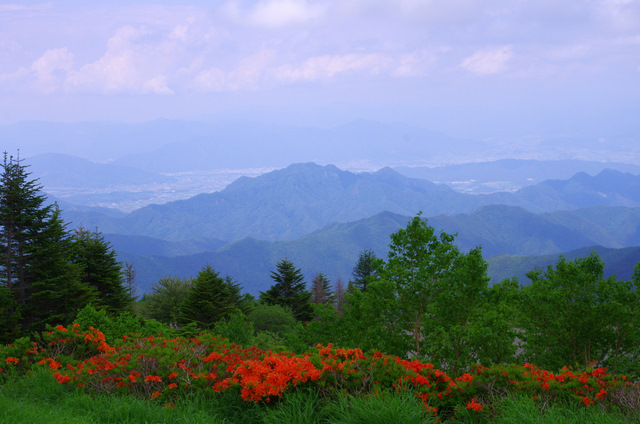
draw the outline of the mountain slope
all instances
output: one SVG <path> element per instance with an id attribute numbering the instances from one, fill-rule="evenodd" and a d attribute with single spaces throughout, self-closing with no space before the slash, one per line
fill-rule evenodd
<path id="1" fill-rule="evenodd" d="M 598 254 L 605 265 L 605 277 L 614 276 L 621 280 L 628 281 L 632 279 L 635 265 L 640 262 L 640 247 L 638 246 L 615 249 L 598 246 L 589 246 L 561 253 L 568 260 L 589 256 L 593 251 Z M 531 283 L 525 274 L 537 267 L 544 269 L 549 265 L 555 265 L 561 254 L 552 255 L 528 256 L 498 255 L 487 259 L 492 283 L 496 283 L 508 278 L 517 278 L 520 284 L 525 285 Z"/>
<path id="2" fill-rule="evenodd" d="M 220 192 L 200 195 L 187 200 L 145 207 L 133 212 L 121 221 L 128 233 L 173 240 L 202 236 L 232 241 L 247 237 L 269 240 L 294 239 L 333 222 L 348 222 L 374 215 L 383 211 L 412 215 L 422 210 L 426 217 L 441 214 L 469 213 L 483 205 L 500 204 L 518 206 L 533 212 L 568 210 L 600 205 L 640 207 L 640 177 L 608 170 L 593 177 L 580 173 L 570 179 L 549 181 L 511 193 L 499 193 L 488 195 L 467 195 L 456 192 L 448 187 L 421 180 L 407 178 L 389 168 L 385 168 L 377 172 L 356 174 L 341 170 L 331 165 L 324 166 L 308 163 L 294 165 L 253 178 L 242 177 Z"/>
<path id="3" fill-rule="evenodd" d="M 167 275 L 193 276 L 203 265 L 212 264 L 220 273 L 232 275 L 251 293 L 265 290 L 270 284 L 269 273 L 280 259 L 287 257 L 303 270 L 309 280 L 318 272 L 323 272 L 333 280 L 339 276 L 348 281 L 359 253 L 366 249 L 372 249 L 381 257 L 386 257 L 390 234 L 405 226 L 410 217 L 384 212 L 372 217 L 345 224 L 333 223 L 318 231 L 290 241 L 264 241 L 248 238 L 230 243 L 215 251 L 204 251 L 191 255 L 167 257 L 144 255 L 139 251 L 124 251 L 121 245 L 113 244 L 122 260 L 133 263 L 138 272 L 141 289 L 145 290 L 160 277 Z M 442 215 L 429 218 L 428 223 L 438 232 L 458 233 L 455 243 L 464 252 L 477 245 L 483 246 L 484 257 L 505 254 L 536 255 L 555 254 L 601 243 L 610 248 L 640 245 L 640 209 L 600 207 L 582 210 L 535 214 L 517 208 L 497 205 L 484 207 L 474 213 L 451 216 Z M 613 222 L 625 222 L 627 226 L 636 228 L 636 237 L 608 233 L 606 229 Z M 581 224 L 576 228 L 562 224 L 561 221 Z"/>
<path id="4" fill-rule="evenodd" d="M 242 177 L 220 192 L 199 195 L 187 200 L 148 206 L 135 211 L 123 219 L 122 223 L 128 230 L 128 234 L 136 234 L 171 240 L 185 239 L 196 236 L 203 236 L 227 240 L 237 240 L 249 236 L 261 239 L 274 240 L 292 239 L 318 229 L 332 222 L 347 222 L 371 216 L 386 210 L 407 215 L 413 215 L 421 210 L 427 215 L 470 211 L 479 205 L 479 199 L 460 194 L 443 185 L 437 185 L 426 181 L 406 178 L 388 168 L 372 173 L 356 174 L 340 170 L 333 165 L 323 166 L 310 163 L 294 165 L 253 178 Z"/>

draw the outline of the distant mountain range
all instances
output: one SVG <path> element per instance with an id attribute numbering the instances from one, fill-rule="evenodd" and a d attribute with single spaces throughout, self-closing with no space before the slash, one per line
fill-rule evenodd
<path id="1" fill-rule="evenodd" d="M 248 291 L 254 294 L 267 289 L 272 282 L 268 276 L 278 260 L 287 257 L 302 269 L 309 280 L 319 271 L 334 279 L 338 277 L 348 280 L 358 255 L 364 249 L 372 249 L 382 257 L 386 256 L 389 235 L 406 224 L 420 210 L 435 229 L 458 234 L 456 242 L 463 252 L 479 244 L 491 265 L 490 272 L 493 277 L 524 275 L 533 266 L 557 257 L 532 258 L 528 256 L 553 255 L 590 246 L 601 246 L 608 249 L 624 249 L 640 245 L 640 176 L 606 169 L 593 176 L 581 172 L 565 180 L 549 180 L 509 193 L 501 192 L 483 195 L 463 194 L 445 185 L 405 176 L 388 167 L 372 173 L 351 173 L 333 165 L 297 164 L 253 178 L 242 177 L 219 192 L 198 195 L 189 199 L 144 207 L 127 214 L 117 211 L 79 206 L 60 201 L 65 221 L 101 231 L 116 250 L 121 260 L 132 263 L 137 273 L 140 292 L 146 292 L 157 279 L 165 275 L 193 276 L 206 264 L 211 264 L 221 273 L 233 276 Z M 66 178 L 81 178 L 82 174 L 71 170 L 93 165 L 74 159 L 57 171 Z M 632 259 L 634 249 L 609 252 L 611 258 L 621 255 Z M 163 179 L 152 172 L 141 171 L 140 178 Z M 135 174 L 138 170 L 113 166 L 118 172 Z M 628 261 L 611 259 L 628 273 Z M 107 168 L 86 170 L 98 174 Z"/>
<path id="2" fill-rule="evenodd" d="M 28 158 L 29 171 L 33 176 L 39 179 L 39 183 L 48 189 L 55 188 L 62 188 L 80 190 L 94 188 L 106 189 L 110 187 L 128 185 L 169 184 L 175 179 L 159 173 L 142 170 L 138 168 L 123 166 L 115 164 L 106 164 L 94 162 L 74 156 L 54 153 L 47 153 Z"/>
<path id="3" fill-rule="evenodd" d="M 264 241 L 248 238 L 227 244 L 214 251 L 204 247 L 205 243 L 201 240 L 200 251 L 192 244 L 181 252 L 179 247 L 186 242 L 155 241 L 143 238 L 146 247 L 141 248 L 140 237 L 104 235 L 119 253 L 121 260 L 134 263 L 138 273 L 140 289 L 145 292 L 159 278 L 167 275 L 192 276 L 205 264 L 213 265 L 220 273 L 234 276 L 251 294 L 266 290 L 272 282 L 268 276 L 278 261 L 287 257 L 303 270 L 308 280 L 321 271 L 334 280 L 339 276 L 348 281 L 359 253 L 366 249 L 372 249 L 380 257 L 386 257 L 390 234 L 405 226 L 410 217 L 384 212 L 372 217 L 345 224 L 331 224 L 320 230 L 291 241 Z M 478 245 L 482 246 L 484 258 L 489 258 L 491 276 L 502 280 L 505 269 L 518 271 L 522 275 L 530 270 L 526 266 L 541 263 L 534 260 L 511 259 L 505 266 L 505 258 L 493 263 L 491 257 L 507 254 L 525 256 L 548 255 L 542 260 L 546 264 L 559 253 L 576 250 L 585 246 L 600 245 L 613 249 L 640 245 L 640 208 L 604 207 L 536 214 L 514 207 L 496 205 L 484 207 L 473 213 L 450 216 L 442 215 L 428 218 L 429 224 L 439 231 L 458 234 L 456 244 L 464 252 Z M 616 273 L 628 275 L 634 267 L 632 263 L 631 268 Z M 213 248 L 220 241 L 212 241 Z M 523 267 L 513 265 L 514 260 Z"/>
<path id="4" fill-rule="evenodd" d="M 263 240 L 291 240 L 319 229 L 333 222 L 350 222 L 386 211 L 411 216 L 422 210 L 425 216 L 448 215 L 472 212 L 481 206 L 497 204 L 516 206 L 537 213 L 601 206 L 617 206 L 640 207 L 640 176 L 609 170 L 603 171 L 596 176 L 580 173 L 567 180 L 551 180 L 510 193 L 495 193 L 487 195 L 474 195 L 458 193 L 445 185 L 406 177 L 387 167 L 373 173 L 354 173 L 343 171 L 332 165 L 323 166 L 307 163 L 294 165 L 253 178 L 240 178 L 220 192 L 201 194 L 190 199 L 143 207 L 121 218 L 100 217 L 100 227 L 103 232 L 145 236 L 174 241 L 202 237 L 230 241 L 251 237 Z M 66 220 L 89 227 L 95 227 L 98 215 L 70 210 L 63 215 Z"/>
<path id="5" fill-rule="evenodd" d="M 424 179 L 437 183 L 443 183 L 458 191 L 477 194 L 486 194 L 498 191 L 514 191 L 526 186 L 533 185 L 552 179 L 567 179 L 580 172 L 595 175 L 606 169 L 610 169 L 635 175 L 640 174 L 640 166 L 623 163 L 587 161 L 581 160 L 549 160 L 501 159 L 501 160 L 437 166 L 397 166 L 392 168 L 408 177 Z"/>

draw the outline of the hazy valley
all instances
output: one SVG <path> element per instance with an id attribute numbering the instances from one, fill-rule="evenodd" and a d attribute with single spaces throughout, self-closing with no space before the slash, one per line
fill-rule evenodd
<path id="1" fill-rule="evenodd" d="M 464 252 L 479 244 L 489 262 L 493 282 L 516 275 L 522 279 L 532 266 L 553 263 L 559 253 L 598 249 L 609 256 L 607 272 L 627 278 L 640 245 L 640 160 L 632 145 L 623 140 L 608 144 L 568 140 L 559 152 L 552 139 L 530 143 L 530 151 L 520 143 L 518 150 L 509 149 L 499 140 L 461 140 L 415 127 L 360 121 L 328 129 L 236 122 L 212 124 L 165 120 L 139 124 L 84 123 L 80 124 L 23 123 L 0 127 L 0 132 L 20 154 L 51 199 L 61 206 L 65 222 L 101 231 L 123 260 L 136 268 L 139 293 L 147 292 L 158 278 L 169 275 L 192 276 L 207 263 L 236 279 L 247 291 L 256 294 L 270 285 L 269 274 L 276 262 L 286 256 L 300 266 L 309 280 L 318 272 L 347 281 L 360 251 L 371 248 L 380 256 L 386 255 L 388 236 L 421 210 L 435 229 L 458 234 L 456 242 Z"/>

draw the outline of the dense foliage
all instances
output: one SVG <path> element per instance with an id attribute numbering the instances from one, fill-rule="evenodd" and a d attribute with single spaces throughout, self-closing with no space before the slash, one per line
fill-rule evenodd
<path id="1" fill-rule="evenodd" d="M 113 312 L 118 312 L 129 306 L 133 301 L 123 286 L 120 267 L 115 258 L 115 253 L 98 233 L 79 229 L 70 235 L 60 217 L 60 212 L 56 205 L 48 205 L 36 180 L 30 179 L 26 168 L 21 161 L 5 153 L 0 182 L 0 314 L 7 319 L 0 330 L 0 341 L 10 341 L 14 336 L 44 329 L 46 325 L 67 324 L 71 322 L 79 310 L 89 304 L 105 307 Z"/>

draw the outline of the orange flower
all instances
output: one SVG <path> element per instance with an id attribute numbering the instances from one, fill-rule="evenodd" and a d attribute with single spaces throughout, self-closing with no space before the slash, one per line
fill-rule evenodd
<path id="1" fill-rule="evenodd" d="M 63 375 L 62 376 L 59 372 L 55 372 L 57 373 L 54 373 L 54 378 L 61 384 L 67 383 L 71 381 L 71 379 L 69 376 Z"/>
<path id="2" fill-rule="evenodd" d="M 162 382 L 162 380 L 160 376 L 147 375 L 145 378 L 145 381 L 150 382 L 154 381 L 157 382 Z"/>
<path id="3" fill-rule="evenodd" d="M 473 410 L 477 412 L 481 411 L 484 407 L 483 405 L 477 402 L 477 398 L 472 398 L 466 405 L 466 409 L 471 410 Z"/>

